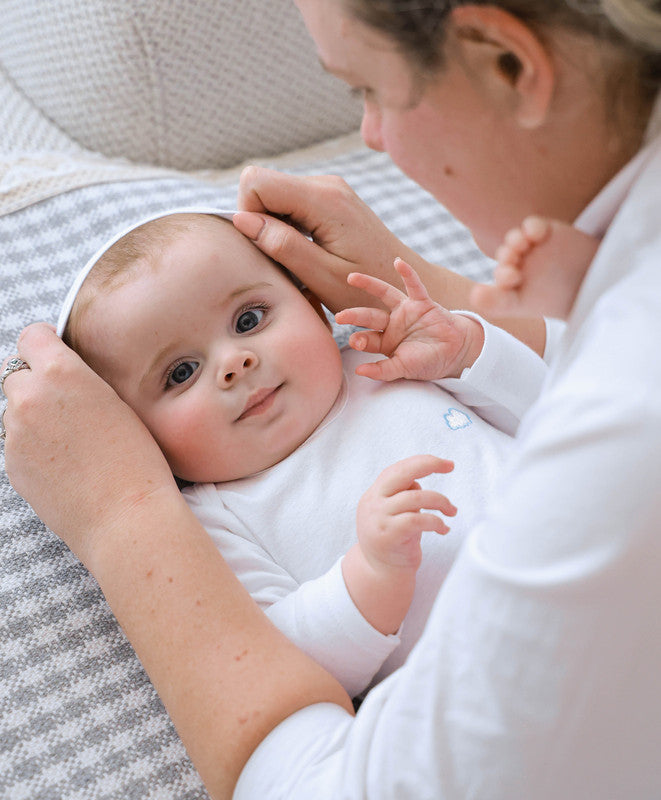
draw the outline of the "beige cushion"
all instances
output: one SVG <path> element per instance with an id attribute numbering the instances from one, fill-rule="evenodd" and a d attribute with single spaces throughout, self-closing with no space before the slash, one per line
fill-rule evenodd
<path id="1" fill-rule="evenodd" d="M 354 130 L 359 125 L 360 109 L 340 82 L 322 73 L 312 44 L 292 0 L 44 0 L 5 0 L 0 29 L 0 67 L 12 85 L 69 138 L 85 148 L 113 157 L 186 170 L 232 166 L 248 158 L 285 152 Z"/>

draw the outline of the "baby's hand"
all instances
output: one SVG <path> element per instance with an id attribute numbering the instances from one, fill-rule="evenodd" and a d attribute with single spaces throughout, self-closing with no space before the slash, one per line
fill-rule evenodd
<path id="1" fill-rule="evenodd" d="M 384 281 L 362 273 L 351 273 L 347 280 L 354 287 L 365 290 L 380 300 L 387 310 L 371 308 L 351 308 L 339 312 L 334 319 L 340 324 L 350 324 L 370 329 L 353 333 L 348 341 L 355 350 L 384 354 L 388 358 L 359 366 L 356 373 L 377 380 L 391 381 L 401 378 L 416 380 L 435 380 L 447 377 L 460 377 L 464 368 L 471 366 L 481 351 L 484 337 L 482 326 L 473 319 L 449 312 L 430 298 L 425 287 L 412 267 L 400 259 L 396 259 L 394 266 L 404 282 L 405 292 Z"/>
<path id="2" fill-rule="evenodd" d="M 428 511 L 439 511 L 448 516 L 454 516 L 457 510 L 446 497 L 435 491 L 421 489 L 418 479 L 433 473 L 448 473 L 455 467 L 452 462 L 429 455 L 420 455 L 407 458 L 385 469 L 361 498 L 357 512 L 357 528 L 358 542 L 344 557 L 342 567 L 343 576 L 349 593 L 360 612 L 373 627 L 385 634 L 395 633 L 399 628 L 410 606 L 415 586 L 415 574 L 422 560 L 421 535 L 425 530 L 445 534 L 449 529 L 441 517 Z"/>
<path id="3" fill-rule="evenodd" d="M 454 516 L 457 510 L 447 498 L 436 491 L 421 489 L 418 479 L 433 473 L 448 473 L 455 467 L 452 462 L 429 455 L 420 455 L 407 458 L 388 467 L 380 474 L 375 482 L 363 495 L 358 505 L 357 516 L 357 532 L 359 544 L 367 560 L 374 569 L 387 568 L 418 568 L 421 560 L 420 538 L 423 531 L 433 531 L 444 535 L 449 529 L 441 517 L 431 513 L 426 513 L 423 509 L 439 511 L 448 516 Z"/>

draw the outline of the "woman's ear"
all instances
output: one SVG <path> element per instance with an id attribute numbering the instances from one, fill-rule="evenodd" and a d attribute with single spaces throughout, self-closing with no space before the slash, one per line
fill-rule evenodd
<path id="1" fill-rule="evenodd" d="M 332 326 L 325 312 L 322 304 L 318 297 L 310 290 L 306 287 L 302 287 L 301 291 L 304 296 L 312 306 L 318 315 L 322 320 L 332 334 Z"/>
<path id="2" fill-rule="evenodd" d="M 501 104 L 521 127 L 531 129 L 538 127 L 545 121 L 551 103 L 555 81 L 555 70 L 552 55 L 532 29 L 512 14 L 494 6 L 465 5 L 454 8 L 451 13 L 451 32 L 453 45 L 472 80 L 480 83 L 490 99 Z"/>

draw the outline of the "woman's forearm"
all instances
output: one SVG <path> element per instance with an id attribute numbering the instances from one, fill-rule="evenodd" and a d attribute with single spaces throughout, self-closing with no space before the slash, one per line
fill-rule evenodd
<path id="1" fill-rule="evenodd" d="M 161 697 L 213 798 L 229 798 L 246 759 L 267 732 L 295 710 L 318 701 L 336 702 L 350 710 L 349 699 L 336 681 L 294 646 L 267 620 L 229 569 L 177 489 L 165 459 L 147 429 L 106 383 L 61 342 L 50 326 L 38 324 L 25 329 L 19 340 L 19 354 L 29 365 L 4 385 L 7 396 L 5 462 L 12 485 L 93 573 Z"/>
<path id="2" fill-rule="evenodd" d="M 164 703 L 212 798 L 229 798 L 243 765 L 262 738 L 284 718 L 304 706 L 317 702 L 335 702 L 351 710 L 348 696 L 334 679 L 287 640 L 259 610 L 222 559 L 210 539 L 180 497 L 158 493 L 141 501 L 109 530 L 96 537 L 97 544 L 89 565 Z"/>

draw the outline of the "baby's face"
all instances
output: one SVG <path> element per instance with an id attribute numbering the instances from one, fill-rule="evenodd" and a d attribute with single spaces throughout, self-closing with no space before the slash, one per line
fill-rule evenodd
<path id="1" fill-rule="evenodd" d="M 342 386 L 342 370 L 339 352 L 325 320 L 285 275 L 228 223 L 204 217 L 166 248 L 156 268 L 141 264 L 129 282 L 95 298 L 83 319 L 83 335 L 92 365 L 144 421 L 165 454 L 175 475 L 192 482 L 226 481 L 256 473 L 284 459 L 312 433 L 331 408 Z"/>

